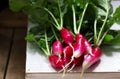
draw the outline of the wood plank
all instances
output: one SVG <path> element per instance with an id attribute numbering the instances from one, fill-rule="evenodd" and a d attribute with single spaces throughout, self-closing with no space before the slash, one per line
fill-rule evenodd
<path id="1" fill-rule="evenodd" d="M 27 25 L 27 15 L 26 15 L 21 12 L 13 12 L 8 9 L 6 9 L 1 12 L 0 13 L 0 26 L 9 27 L 18 27 L 16 28 L 21 27 L 26 27 Z"/>
<path id="2" fill-rule="evenodd" d="M 7 66 L 8 56 L 10 52 L 9 53 L 10 47 L 12 36 L 12 34 L 13 30 L 11 29 L 6 29 L 0 28 L 0 79 L 3 79 L 4 77 L 5 71 L 7 70 L 5 70 Z"/>
<path id="3" fill-rule="evenodd" d="M 78 72 L 74 73 L 66 73 L 64 77 L 62 77 L 62 73 L 30 73 L 26 74 L 26 79 L 81 79 L 80 77 L 80 73 L 76 73 Z M 98 73 L 94 72 L 92 73 L 85 73 L 82 79 L 116 79 L 120 79 L 120 73 L 108 72 L 110 73 L 100 72 Z"/>
<path id="4" fill-rule="evenodd" d="M 12 46 L 10 58 L 7 72 L 6 77 L 5 79 L 24 79 L 25 77 L 25 59 L 26 55 L 25 57 L 26 51 L 26 43 L 24 38 L 26 34 L 26 27 L 25 29 L 21 28 L 23 29 L 15 29 L 14 34 L 15 34 L 14 37 L 13 46 Z"/>

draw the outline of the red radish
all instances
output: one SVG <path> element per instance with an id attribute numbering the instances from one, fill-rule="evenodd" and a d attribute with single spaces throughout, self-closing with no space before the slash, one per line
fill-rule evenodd
<path id="1" fill-rule="evenodd" d="M 52 48 L 52 50 L 54 54 L 60 57 L 62 53 L 63 49 L 62 43 L 58 40 L 57 40 L 53 43 Z"/>
<path id="2" fill-rule="evenodd" d="M 58 69 L 62 69 L 64 66 L 64 62 L 61 58 L 60 60 L 59 57 L 55 55 L 50 55 L 49 58 L 50 63 L 53 68 Z M 59 59 L 59 63 L 58 61 Z"/>
<path id="3" fill-rule="evenodd" d="M 94 55 L 95 56 L 93 56 L 89 54 L 87 54 L 84 58 L 83 66 L 87 64 L 89 64 L 87 66 L 89 67 L 95 63 L 100 59 L 101 53 L 101 49 L 98 47 L 97 47 L 92 50 L 92 51 Z"/>
<path id="4" fill-rule="evenodd" d="M 100 60 L 101 53 L 101 49 L 98 47 L 94 48 L 92 51 L 93 55 L 89 54 L 87 54 L 84 58 L 83 65 L 82 63 L 82 67 L 81 78 L 83 75 L 84 71 L 90 67 L 90 66 L 94 64 Z"/>
<path id="5" fill-rule="evenodd" d="M 77 66 L 82 64 L 84 57 L 84 55 L 83 55 L 78 58 L 74 58 L 73 62 L 72 63 L 72 64 Z"/>
<path id="6" fill-rule="evenodd" d="M 92 54 L 92 47 L 91 44 L 89 42 L 82 34 L 76 34 L 76 42 L 78 44 L 81 43 L 81 40 L 84 40 L 85 52 L 91 54 L 91 55 L 94 55 Z M 83 38 L 81 39 L 81 38 Z"/>
<path id="7" fill-rule="evenodd" d="M 74 39 L 74 38 L 71 32 L 67 29 L 66 28 L 62 28 L 60 31 L 60 34 L 65 43 L 68 44 L 68 45 L 73 43 Z"/>
<path id="8" fill-rule="evenodd" d="M 78 58 L 82 55 L 83 55 L 85 49 L 84 48 L 84 37 L 80 34 L 76 34 L 76 42 L 77 43 L 73 44 L 74 49 L 72 58 L 73 57 L 74 58 Z"/>
<path id="9" fill-rule="evenodd" d="M 76 34 L 76 42 L 77 44 L 81 44 L 81 40 L 82 42 L 84 40 L 84 36 L 81 34 Z"/>
<path id="10" fill-rule="evenodd" d="M 84 51 L 84 44 L 82 43 L 85 43 L 81 41 L 81 44 L 77 44 L 76 42 L 73 46 L 74 48 L 73 56 L 71 57 L 78 58 L 83 55 Z"/>
<path id="11" fill-rule="evenodd" d="M 73 50 L 69 45 L 63 48 L 63 52 L 62 56 L 64 61 L 65 61 L 65 65 L 69 63 L 70 61 L 70 59 L 73 54 Z M 60 72 L 62 72 L 65 68 L 65 67 L 59 71 Z M 67 70 L 67 67 L 66 68 Z"/>
<path id="12" fill-rule="evenodd" d="M 69 45 L 63 48 L 63 56 L 66 58 L 71 58 L 71 57 L 73 54 L 73 50 Z"/>
<path id="13" fill-rule="evenodd" d="M 72 61 L 72 66 L 68 71 L 69 73 L 72 69 L 73 71 L 73 69 L 76 65 L 77 66 L 83 65 L 82 64 L 84 58 L 84 55 L 83 55 L 78 58 L 74 58 L 73 63 Z"/>
<path id="14" fill-rule="evenodd" d="M 75 58 L 78 58 L 83 55 L 84 51 L 84 39 L 82 35 L 80 34 L 76 34 L 76 42 L 77 43 L 73 44 L 73 55 L 71 57 L 71 61 L 66 65 L 64 66 L 67 67 L 73 62 Z"/>
<path id="15" fill-rule="evenodd" d="M 55 25 L 53 22 L 53 24 L 57 29 L 58 30 L 60 31 L 60 34 L 62 38 L 66 44 L 70 45 L 73 43 L 74 39 L 74 38 L 71 32 L 67 29 L 63 27 L 63 16 L 61 16 L 62 14 L 62 12 L 60 11 L 60 24 L 59 22 L 52 12 L 46 8 L 43 9 L 45 10 L 50 14 L 53 19 L 55 23 Z M 59 10 L 62 10 L 61 9 L 59 6 Z M 71 46 L 71 47 L 72 47 L 73 46 Z"/>
<path id="16" fill-rule="evenodd" d="M 73 62 L 75 58 L 78 58 L 82 56 L 84 52 L 84 39 L 83 38 L 79 39 L 82 41 L 79 41 L 79 44 L 75 43 L 74 45 L 73 43 L 73 49 L 74 47 L 73 51 L 73 55 L 71 57 L 71 61 L 66 65 L 64 66 L 67 67 Z"/>

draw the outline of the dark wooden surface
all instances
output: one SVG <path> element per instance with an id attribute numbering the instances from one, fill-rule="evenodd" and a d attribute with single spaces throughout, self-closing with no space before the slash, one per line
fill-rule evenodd
<path id="1" fill-rule="evenodd" d="M 27 28 L 27 18 L 24 14 L 20 13 L 14 13 L 10 11 L 7 9 L 6 9 L 1 12 L 0 13 L 0 79 L 25 79 L 25 64 L 26 43 L 25 39 Z"/>

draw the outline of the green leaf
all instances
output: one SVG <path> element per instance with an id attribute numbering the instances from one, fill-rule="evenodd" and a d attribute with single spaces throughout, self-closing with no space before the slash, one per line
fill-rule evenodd
<path id="1" fill-rule="evenodd" d="M 120 24 L 120 5 L 116 10 L 114 14 L 113 13 L 113 17 L 116 23 Z"/>
<path id="2" fill-rule="evenodd" d="M 88 4 L 90 0 L 76 0 L 77 6 L 79 2 L 80 8 L 84 8 L 87 2 Z"/>
<path id="3" fill-rule="evenodd" d="M 34 42 L 35 38 L 33 34 L 28 34 L 25 38 L 26 40 L 30 42 Z"/>
<path id="4" fill-rule="evenodd" d="M 47 49 L 45 44 L 45 40 L 42 40 L 42 39 L 38 41 L 39 47 L 40 48 L 42 48 L 46 50 Z"/>
<path id="5" fill-rule="evenodd" d="M 45 29 L 45 27 L 39 26 L 33 26 L 35 27 L 31 27 L 29 31 L 30 34 L 39 35 L 43 33 Z"/>
<path id="6" fill-rule="evenodd" d="M 9 0 L 9 5 L 11 10 L 16 11 L 21 11 L 24 7 L 28 5 L 28 2 L 25 0 Z"/>
<path id="7" fill-rule="evenodd" d="M 101 17 L 106 16 L 106 12 L 110 11 L 109 12 L 109 14 L 111 14 L 113 10 L 111 3 L 111 0 L 92 0 L 92 2 L 95 6 L 93 7 L 95 7 L 97 12 L 97 17 L 99 18 L 103 18 Z"/>
<path id="8" fill-rule="evenodd" d="M 104 39 L 105 42 L 112 40 L 114 37 L 112 35 L 108 34 L 107 34 Z"/>
<path id="9" fill-rule="evenodd" d="M 108 36 L 109 37 L 108 40 L 106 42 L 104 42 L 104 44 L 108 44 L 108 45 L 120 45 L 120 31 L 117 31 L 117 34 L 116 33 L 115 34 L 113 34 L 112 36 L 110 35 L 110 36 Z M 113 35 L 115 35 L 113 38 Z M 116 34 L 116 35 L 115 34 Z"/>

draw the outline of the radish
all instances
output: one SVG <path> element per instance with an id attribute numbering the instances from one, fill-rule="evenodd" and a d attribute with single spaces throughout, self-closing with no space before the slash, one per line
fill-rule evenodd
<path id="1" fill-rule="evenodd" d="M 63 48 L 63 52 L 62 56 L 64 60 L 66 63 L 64 64 L 68 64 L 70 61 L 70 59 L 73 54 L 73 48 L 72 50 L 71 46 L 67 45 L 69 46 L 67 46 Z M 65 70 L 65 68 L 67 69 L 69 67 L 65 67 L 59 71 L 59 72 L 63 72 L 61 71 Z"/>
<path id="2" fill-rule="evenodd" d="M 50 63 L 53 68 L 58 69 L 62 69 L 64 66 L 64 61 L 61 59 L 58 59 L 60 58 L 56 55 L 50 55 L 49 58 Z M 59 62 L 57 61 L 59 60 Z"/>
<path id="3" fill-rule="evenodd" d="M 84 39 L 82 35 L 80 34 L 76 34 L 76 43 L 75 43 L 71 46 L 73 46 L 72 50 L 73 48 L 73 55 L 71 57 L 71 61 L 66 65 L 64 66 L 67 67 L 73 62 L 75 58 L 78 58 L 83 55 L 84 51 Z"/>
<path id="4" fill-rule="evenodd" d="M 84 57 L 83 65 L 82 63 L 82 67 L 81 78 L 83 75 L 84 71 L 90 67 L 90 66 L 94 64 L 100 60 L 101 53 L 101 49 L 98 47 L 97 47 L 92 50 L 93 54 L 94 55 L 88 54 Z"/>
<path id="5" fill-rule="evenodd" d="M 63 27 L 63 16 L 64 16 L 61 11 L 60 5 L 58 3 L 59 8 L 60 12 L 59 10 L 60 14 L 60 24 L 58 21 L 51 11 L 46 8 L 43 9 L 45 10 L 50 14 L 54 21 L 54 23 L 52 23 L 56 28 L 56 29 L 60 31 L 60 34 L 65 43 L 71 46 L 72 48 L 72 44 L 74 40 L 74 38 L 72 34 L 68 29 Z"/>
<path id="6" fill-rule="evenodd" d="M 76 43 L 72 46 L 74 47 L 74 51 L 72 57 L 73 58 L 78 58 L 83 55 L 84 51 L 84 41 L 81 41 L 81 44 L 78 44 Z"/>
<path id="7" fill-rule="evenodd" d="M 82 64 L 84 58 L 84 55 L 83 55 L 78 58 L 74 58 L 73 63 L 72 61 L 72 65 L 71 67 L 68 71 L 69 73 L 72 69 L 73 71 L 73 69 L 76 65 L 77 66 L 83 65 Z"/>
<path id="8" fill-rule="evenodd" d="M 81 40 L 82 42 L 84 40 L 84 36 L 81 34 L 76 34 L 76 42 L 77 44 L 81 44 Z"/>
<path id="9" fill-rule="evenodd" d="M 69 45 L 63 48 L 63 57 L 66 58 L 71 58 L 71 57 L 73 54 L 73 50 Z"/>
<path id="10" fill-rule="evenodd" d="M 82 54 L 83 56 L 84 50 L 84 37 L 80 34 L 76 34 L 76 42 L 77 43 L 73 44 L 74 51 L 73 52 L 72 59 L 77 58 L 79 58 Z"/>
<path id="11" fill-rule="evenodd" d="M 53 43 L 52 48 L 52 50 L 55 55 L 59 56 L 60 59 L 62 54 L 63 48 L 62 43 L 58 40 L 57 40 Z"/>
<path id="12" fill-rule="evenodd" d="M 85 49 L 84 47 L 86 53 L 93 55 L 92 52 L 92 47 L 89 41 L 81 34 L 76 34 L 76 43 L 79 44 L 80 44 L 83 39 L 84 41 L 84 45 Z M 81 40 L 81 38 L 82 38 L 82 39 Z"/>
<path id="13" fill-rule="evenodd" d="M 75 58 L 73 62 L 72 63 L 72 64 L 77 66 L 82 64 L 84 57 L 84 55 L 80 56 L 79 58 Z"/>
<path id="14" fill-rule="evenodd" d="M 63 27 L 60 31 L 60 34 L 65 43 L 69 45 L 73 43 L 74 39 L 74 38 L 72 34 L 68 29 L 64 28 Z"/>
<path id="15" fill-rule="evenodd" d="M 74 43 L 76 44 L 73 45 L 74 49 L 73 54 L 71 57 L 71 61 L 66 65 L 64 66 L 66 67 L 70 65 L 72 63 L 74 63 L 70 70 L 67 71 L 69 71 L 73 69 L 75 65 L 80 64 L 81 63 L 81 59 L 84 52 L 84 41 L 81 41 L 81 44 Z M 80 61 L 79 63 L 77 62 Z M 79 59 L 80 59 L 80 60 L 79 61 Z"/>

